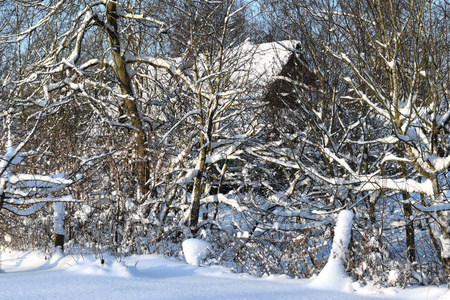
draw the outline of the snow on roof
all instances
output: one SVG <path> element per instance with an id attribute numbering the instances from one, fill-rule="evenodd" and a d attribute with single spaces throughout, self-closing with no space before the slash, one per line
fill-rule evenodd
<path id="1" fill-rule="evenodd" d="M 252 56 L 251 63 L 249 67 L 250 75 L 250 80 L 257 80 L 261 83 L 270 83 L 273 79 L 273 77 L 278 76 L 283 66 L 287 61 L 289 57 L 295 49 L 295 47 L 298 43 L 298 41 L 285 40 L 287 41 L 284 41 L 265 43 L 254 45 L 242 44 L 244 45 L 238 46 L 248 51 L 248 55 Z"/>
<path id="2" fill-rule="evenodd" d="M 261 87 L 265 86 L 273 80 L 273 77 L 278 76 L 283 66 L 287 61 L 298 42 L 289 40 L 258 44 L 253 44 L 247 40 L 235 47 L 226 49 L 224 54 L 224 58 L 222 72 L 225 73 L 233 84 L 229 88 L 231 89 L 246 86 Z M 204 76 L 195 83 L 201 82 L 209 78 L 214 78 L 218 74 L 218 63 L 216 58 L 212 63 L 206 59 L 203 55 L 197 56 L 197 66 L 200 70 L 199 74 Z M 184 58 L 179 57 L 166 60 L 174 66 L 193 80 L 191 72 L 193 71 L 193 63 L 186 61 L 190 58 Z M 165 70 L 160 70 L 156 73 L 152 70 L 148 70 L 154 75 L 157 75 L 160 82 L 170 81 L 171 77 Z"/>

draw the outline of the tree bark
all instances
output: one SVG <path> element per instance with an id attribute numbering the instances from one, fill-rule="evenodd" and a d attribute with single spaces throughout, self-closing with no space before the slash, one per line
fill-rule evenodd
<path id="1" fill-rule="evenodd" d="M 412 218 L 411 220 L 412 214 L 412 205 L 409 203 L 404 203 L 403 205 L 404 215 L 406 223 L 406 235 L 407 257 L 409 261 L 410 262 L 414 262 L 416 259 L 416 252 L 415 239 L 414 224 Z M 407 200 L 409 197 L 408 193 L 403 193 L 403 200 Z"/>
<path id="2" fill-rule="evenodd" d="M 194 180 L 194 184 L 191 199 L 191 209 L 189 223 L 192 235 L 193 234 L 194 236 L 197 232 L 198 220 L 199 218 L 200 202 L 204 189 L 203 178 L 203 174 L 205 170 L 206 163 L 207 147 L 205 147 L 205 139 L 202 132 L 201 142 L 200 144 L 202 148 L 200 151 L 199 160 L 197 167 L 197 174 Z"/>
<path id="3" fill-rule="evenodd" d="M 54 243 L 55 248 L 60 249 L 63 253 L 64 251 L 64 237 L 66 236 L 59 234 L 55 234 L 55 245 Z"/>
<path id="4" fill-rule="evenodd" d="M 446 273 L 447 276 L 450 277 L 450 228 L 448 224 L 449 220 L 448 211 L 443 211 L 445 212 L 440 212 L 439 215 L 441 223 L 439 227 L 441 234 L 441 260 L 445 269 Z"/>
<path id="5" fill-rule="evenodd" d="M 116 1 L 108 1 L 106 6 L 107 22 L 105 25 L 105 30 L 107 31 L 113 58 L 114 66 L 114 71 L 120 83 L 121 92 L 127 96 L 124 101 L 124 104 L 127 116 L 133 128 L 135 141 L 135 148 L 137 157 L 136 168 L 138 185 L 143 197 L 148 191 L 148 187 L 149 173 L 147 159 L 147 142 L 138 106 L 134 95 L 131 77 L 127 69 L 127 64 L 121 52 L 121 48 L 118 30 L 118 18 Z"/>
<path id="6" fill-rule="evenodd" d="M 441 234 L 440 240 L 441 242 L 441 251 L 440 255 L 441 261 L 448 277 L 450 277 L 450 227 L 449 220 L 448 211 L 442 211 L 437 213 L 439 218 L 437 225 Z M 439 185 L 437 175 L 436 175 L 428 179 L 432 182 L 434 198 L 433 199 L 432 204 L 437 205 L 443 203 L 442 198 L 443 196 L 439 189 Z"/>
<path id="7" fill-rule="evenodd" d="M 55 202 L 54 204 L 53 202 L 54 214 L 54 232 L 55 238 L 54 243 L 55 249 L 60 249 L 63 253 L 64 251 L 64 239 L 65 233 L 64 229 L 65 207 L 65 206 L 63 202 Z"/>
<path id="8" fill-rule="evenodd" d="M 414 223 L 412 219 L 413 212 L 412 208 L 412 204 L 406 201 L 410 201 L 410 194 L 406 192 L 402 192 L 403 207 L 403 211 L 405 220 L 406 241 L 407 255 L 408 261 L 412 263 L 416 260 L 416 255 L 415 234 Z M 405 164 L 402 162 L 399 164 L 402 175 L 406 178 L 407 176 L 406 168 Z M 404 156 L 402 152 L 397 147 L 397 154 L 400 158 Z"/>

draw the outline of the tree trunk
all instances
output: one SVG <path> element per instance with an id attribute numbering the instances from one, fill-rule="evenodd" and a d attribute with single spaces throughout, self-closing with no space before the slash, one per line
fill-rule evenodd
<path id="1" fill-rule="evenodd" d="M 116 2 L 112 1 L 108 1 L 106 6 L 107 20 L 105 26 L 108 36 L 111 48 L 114 65 L 114 71 L 120 83 L 121 92 L 127 96 L 124 101 L 127 116 L 133 128 L 135 137 L 135 147 L 137 158 L 136 166 L 138 186 L 143 196 L 148 192 L 148 187 L 149 173 L 146 155 L 147 155 L 147 142 L 138 107 L 134 95 L 131 78 L 127 70 L 127 64 L 121 53 L 121 48 L 118 30 L 118 18 Z"/>
<path id="2" fill-rule="evenodd" d="M 3 207 L 4 201 L 6 197 L 6 180 L 5 178 L 1 178 L 0 181 L 0 212 Z"/>
<path id="3" fill-rule="evenodd" d="M 445 212 L 440 212 L 439 215 L 441 226 L 440 225 L 441 236 L 440 241 L 441 239 L 441 260 L 445 269 L 446 273 L 447 276 L 450 277 L 450 229 L 448 224 L 449 220 L 448 211 L 443 211 Z"/>
<path id="4" fill-rule="evenodd" d="M 438 216 L 437 225 L 439 230 L 441 234 L 440 241 L 441 239 L 441 251 L 440 255 L 441 261 L 448 277 L 450 277 L 450 226 L 449 221 L 448 211 L 442 211 L 438 212 Z M 428 179 L 432 182 L 434 198 L 431 204 L 438 205 L 446 202 L 442 200 L 443 195 L 439 190 L 439 184 L 436 176 Z"/>
<path id="5" fill-rule="evenodd" d="M 327 263 L 318 275 L 309 285 L 311 287 L 317 287 L 322 288 L 325 282 L 327 285 L 327 289 L 349 292 L 349 293 L 354 292 L 352 285 L 352 279 L 346 274 L 344 265 L 346 261 L 348 248 L 351 238 L 351 231 L 353 219 L 354 216 L 352 211 L 348 210 L 343 210 L 339 213 L 335 228 L 332 248 Z"/>
<path id="6" fill-rule="evenodd" d="M 410 198 L 410 194 L 406 192 L 402 192 L 403 207 L 403 211 L 405 220 L 406 240 L 407 255 L 408 261 L 412 263 L 416 260 L 416 255 L 415 234 L 414 223 L 412 219 L 413 212 L 411 203 L 409 202 Z M 400 168 L 401 172 L 406 179 L 407 176 L 406 167 L 404 163 L 400 162 Z M 403 154 L 397 147 L 398 156 L 402 158 Z"/>
<path id="7" fill-rule="evenodd" d="M 198 223 L 201 197 L 204 191 L 203 173 L 205 172 L 206 168 L 206 158 L 211 146 L 213 122 L 218 103 L 217 97 L 214 102 L 209 104 L 208 108 L 208 112 L 207 128 L 206 133 L 201 132 L 200 145 L 200 150 L 199 161 L 197 165 L 197 174 L 194 181 L 194 185 L 192 194 L 190 220 L 190 224 L 191 232 L 194 236 L 197 232 L 198 228 L 197 229 Z M 203 107 L 201 101 L 203 96 L 199 95 L 199 108 Z M 203 127 L 205 123 L 202 116 L 200 119 L 200 123 Z"/>
<path id="8" fill-rule="evenodd" d="M 202 149 L 200 150 L 200 154 L 199 161 L 197 165 L 197 174 L 194 180 L 194 184 L 191 199 L 191 209 L 189 223 L 192 235 L 193 234 L 194 236 L 197 232 L 198 221 L 199 217 L 200 203 L 201 197 L 204 191 L 203 176 L 205 169 L 206 163 L 207 147 L 204 146 L 205 142 L 205 139 L 202 132 L 201 143 Z"/>
<path id="9" fill-rule="evenodd" d="M 60 249 L 63 253 L 64 251 L 64 238 L 65 232 L 64 230 L 65 206 L 63 202 L 55 202 L 54 204 L 53 202 L 54 212 L 54 232 L 55 238 L 54 242 L 55 249 Z"/>
<path id="10" fill-rule="evenodd" d="M 412 205 L 409 203 L 404 203 L 403 205 L 404 215 L 406 223 L 405 230 L 406 228 L 406 235 L 407 257 L 409 261 L 410 262 L 414 262 L 416 259 L 416 252 L 415 239 L 414 224 L 412 218 L 411 220 L 412 214 Z M 405 193 L 403 193 L 403 199 L 404 201 L 408 199 L 409 199 L 409 194 Z"/>

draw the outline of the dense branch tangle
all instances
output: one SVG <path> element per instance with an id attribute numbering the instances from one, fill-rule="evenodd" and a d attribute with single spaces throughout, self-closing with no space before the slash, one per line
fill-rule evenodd
<path id="1" fill-rule="evenodd" d="M 134 133 L 135 164 L 140 197 L 144 197 L 149 192 L 148 187 L 149 175 L 146 131 L 137 99 L 137 95 L 133 81 L 132 62 L 125 60 L 129 53 L 129 44 L 125 44 L 131 35 L 125 36 L 124 33 L 136 26 L 143 24 L 149 29 L 158 31 L 166 28 L 164 23 L 145 15 L 132 13 L 133 6 L 129 8 L 122 7 L 117 1 L 96 1 L 88 4 L 81 10 L 78 1 L 69 2 L 61 1 L 53 6 L 43 7 L 43 17 L 32 26 L 16 34 L 0 37 L 0 43 L 17 43 L 27 38 L 31 41 L 33 35 L 45 27 L 54 26 L 57 35 L 51 45 L 42 58 L 31 65 L 27 65 L 26 75 L 17 83 L 22 86 L 33 85 L 38 80 L 42 83 L 36 92 L 42 95 L 48 95 L 44 98 L 54 107 L 58 106 L 54 99 L 62 99 L 60 106 L 70 100 L 77 102 L 84 98 L 99 117 L 112 126 L 118 126 L 128 128 Z M 125 114 L 130 124 L 124 124 L 121 114 Z M 100 48 L 91 49 L 90 41 Z M 121 90 L 115 89 L 117 83 Z M 107 44 L 102 36 L 107 38 Z M 24 10 L 29 9 L 25 5 Z"/>
<path id="2" fill-rule="evenodd" d="M 204 173 L 207 167 L 207 159 L 214 149 L 212 145 L 214 134 L 218 134 L 230 127 L 228 119 L 236 118 L 240 112 L 233 107 L 244 90 L 240 88 L 246 77 L 235 80 L 230 91 L 230 76 L 246 62 L 238 60 L 242 53 L 236 53 L 231 57 L 233 47 L 243 38 L 234 26 L 240 26 L 234 21 L 251 2 L 241 6 L 234 0 L 225 3 L 181 2 L 174 5 L 185 6 L 179 10 L 188 21 L 187 34 L 182 44 L 187 50 L 187 56 L 182 64 L 174 58 L 156 54 L 159 50 L 159 39 L 169 30 L 164 22 L 155 19 L 148 15 L 134 12 L 142 9 L 139 3 L 128 3 L 127 7 L 117 1 L 95 1 L 79 8 L 77 1 L 68 3 L 62 1 L 57 6 L 47 8 L 48 12 L 32 27 L 15 35 L 5 36 L 3 42 L 13 43 L 33 34 L 43 26 L 52 25 L 59 29 L 51 47 L 41 59 L 28 66 L 28 72 L 18 83 L 23 86 L 33 85 L 38 80 L 42 83 L 34 93 L 46 96 L 54 109 L 70 101 L 78 103 L 85 101 L 99 118 L 111 126 L 131 130 L 134 140 L 135 164 L 138 187 L 138 198 L 142 200 L 153 192 L 149 188 L 150 181 L 148 133 L 151 129 L 143 114 L 144 109 L 148 111 L 149 107 L 141 107 L 140 101 L 149 96 L 148 91 L 139 90 L 144 80 L 159 82 L 156 74 L 160 70 L 169 75 L 164 78 L 164 84 L 171 78 L 182 87 L 182 93 L 195 103 L 197 113 L 188 115 L 199 118 L 193 132 L 200 137 L 198 146 L 197 175 L 193 186 L 191 214 L 188 221 L 195 230 L 199 218 L 200 200 L 204 191 Z M 217 16 L 207 30 L 212 38 L 206 47 L 204 38 L 199 39 L 204 24 L 199 21 Z M 166 86 L 163 94 L 174 89 Z M 134 41 L 138 34 L 140 41 Z M 163 138 L 164 143 L 170 131 Z M 129 122 L 124 122 L 124 114 Z M 245 57 L 247 62 L 252 57 Z M 153 75 L 151 68 L 156 70 Z"/>
<path id="3" fill-rule="evenodd" d="M 315 139 L 310 135 L 303 138 L 310 144 L 314 146 L 333 167 L 334 173 L 327 174 L 310 166 L 304 157 L 296 157 L 296 167 L 328 184 L 345 186 L 358 191 L 393 191 L 402 192 L 405 209 L 416 201 L 421 201 L 419 195 L 426 197 L 428 204 L 436 207 L 448 204 L 447 197 L 438 181 L 438 175 L 446 173 L 450 165 L 450 154 L 447 148 L 449 112 L 448 94 L 449 72 L 445 49 L 449 48 L 446 26 L 448 20 L 441 14 L 440 7 L 435 1 L 313 1 L 291 4 L 297 14 L 290 19 L 295 23 L 300 34 L 305 37 L 312 49 L 318 49 L 329 59 L 339 64 L 341 87 L 332 83 L 326 83 L 334 88 L 328 93 L 329 104 L 337 93 L 344 100 L 335 111 L 337 115 L 324 115 L 325 107 L 318 111 L 310 110 L 310 125 L 322 134 L 322 139 Z M 447 212 L 438 210 L 438 226 L 441 232 L 442 260 L 450 275 L 449 229 Z M 314 63 L 320 73 L 330 69 L 316 51 L 311 54 L 315 58 Z M 355 117 L 354 124 L 343 118 L 338 119 L 339 111 L 351 111 Z M 357 108 L 350 109 L 344 101 L 359 103 Z M 370 157 L 370 152 L 377 153 L 378 157 Z M 341 152 L 335 145 L 344 145 Z M 298 86 L 299 91 L 305 90 Z M 333 128 L 330 124 L 338 125 Z"/>

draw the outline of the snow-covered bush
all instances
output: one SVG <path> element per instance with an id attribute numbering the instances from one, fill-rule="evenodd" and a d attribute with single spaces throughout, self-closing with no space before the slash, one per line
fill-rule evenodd
<path id="1" fill-rule="evenodd" d="M 182 242 L 182 247 L 184 256 L 187 263 L 193 265 L 199 265 L 203 263 L 207 257 L 211 250 L 211 244 L 203 240 L 199 239 L 188 239 Z"/>

